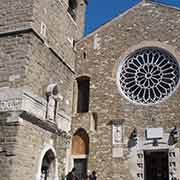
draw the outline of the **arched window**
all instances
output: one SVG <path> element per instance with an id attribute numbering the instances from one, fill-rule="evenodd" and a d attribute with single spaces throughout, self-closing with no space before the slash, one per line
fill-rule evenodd
<path id="1" fill-rule="evenodd" d="M 72 141 L 72 154 L 75 155 L 87 155 L 89 152 L 89 139 L 88 135 L 84 129 L 80 128 L 74 135 Z"/>
<path id="2" fill-rule="evenodd" d="M 75 0 L 69 0 L 68 6 L 69 4 L 68 11 L 69 13 L 74 20 L 76 20 L 76 13 L 77 5 L 77 1 Z"/>
<path id="3" fill-rule="evenodd" d="M 177 88 L 179 83 L 180 73 L 179 64 L 175 57 L 168 51 L 162 48 L 156 47 L 144 47 L 139 49 L 138 49 L 125 58 L 119 65 L 118 71 L 117 73 L 118 87 L 121 93 L 129 100 L 134 103 L 144 105 L 148 105 L 157 103 L 161 102 L 173 94 Z"/>
<path id="4" fill-rule="evenodd" d="M 90 78 L 86 76 L 81 76 L 83 77 L 79 77 L 77 80 L 78 88 L 78 97 L 77 108 L 77 112 L 80 113 L 88 112 L 89 110 L 89 96 L 90 82 Z"/>

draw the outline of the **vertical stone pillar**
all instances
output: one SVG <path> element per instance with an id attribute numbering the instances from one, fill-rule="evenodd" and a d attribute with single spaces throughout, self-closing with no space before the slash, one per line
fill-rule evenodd
<path id="1" fill-rule="evenodd" d="M 170 147 L 169 152 L 169 179 L 173 178 L 171 177 L 175 175 L 176 175 L 176 168 L 177 170 L 176 165 L 176 153 L 175 148 L 173 148 L 171 149 Z"/>
<path id="2" fill-rule="evenodd" d="M 143 180 L 144 178 L 144 155 L 143 150 L 139 150 L 137 153 L 137 180 Z"/>

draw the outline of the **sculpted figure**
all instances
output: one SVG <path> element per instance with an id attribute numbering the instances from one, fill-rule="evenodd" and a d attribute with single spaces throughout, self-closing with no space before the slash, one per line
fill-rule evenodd
<path id="1" fill-rule="evenodd" d="M 120 144 L 122 140 L 122 128 L 121 124 L 113 124 L 113 143 L 116 144 Z"/>
<path id="2" fill-rule="evenodd" d="M 47 118 L 51 120 L 55 120 L 56 112 L 57 108 L 57 104 L 58 90 L 57 84 L 56 83 L 54 84 L 50 84 L 47 88 L 46 94 L 47 96 L 47 103 L 46 118 Z"/>

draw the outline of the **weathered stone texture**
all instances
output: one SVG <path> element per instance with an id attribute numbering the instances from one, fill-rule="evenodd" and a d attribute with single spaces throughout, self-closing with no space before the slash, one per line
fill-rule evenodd
<path id="1" fill-rule="evenodd" d="M 33 29 L 44 39 L 48 46 L 54 49 L 60 57 L 64 59 L 69 65 L 72 69 L 74 66 L 74 53 L 71 45 L 67 38 L 73 38 L 76 28 L 74 24 L 72 19 L 68 16 L 67 11 L 67 6 L 63 6 L 58 0 L 52 1 L 47 0 L 43 1 L 37 0 L 35 1 L 34 2 L 34 12 L 33 16 L 34 18 Z M 46 27 L 46 37 L 43 37 L 41 33 L 41 24 L 44 23 Z"/>
<path id="2" fill-rule="evenodd" d="M 48 0 L 40 1 L 42 0 L 19 0 L 15 1 L 11 0 L 4 0 L 1 2 L 0 13 L 0 22 L 1 26 L 0 29 L 0 33 L 3 34 L 7 32 L 15 31 L 19 31 L 32 28 L 43 39 L 49 47 L 53 48 L 56 53 L 74 70 L 74 59 L 75 57 L 73 48 L 73 40 L 78 40 L 82 35 L 83 30 L 84 26 L 84 22 L 85 2 L 82 0 L 78 0 L 77 14 L 77 18 L 75 22 L 67 11 L 68 7 L 68 2 L 57 0 L 52 1 Z M 42 24 L 46 25 L 45 26 L 45 37 L 42 33 Z"/>
<path id="3" fill-rule="evenodd" d="M 9 115 L 5 113 L 1 113 L 0 116 L 0 169 L 1 179 L 4 180 L 9 180 L 12 172 L 12 165 L 14 164 L 15 154 L 15 145 L 17 141 L 18 127 L 18 126 L 16 123 L 12 124 L 6 123 L 6 119 L 11 115 Z"/>
<path id="4" fill-rule="evenodd" d="M 1 53 L 2 59 L 0 73 L 1 73 L 0 82 L 0 86 L 4 88 L 4 86 L 13 88 L 14 87 L 23 87 L 28 89 L 37 95 L 45 97 L 46 89 L 49 83 L 57 83 L 58 85 L 61 97 L 59 103 L 60 109 L 66 112 L 70 115 L 72 108 L 72 99 L 73 89 L 74 73 L 64 62 L 60 57 L 59 57 L 40 40 L 32 33 L 23 33 L 11 35 L 4 37 L 0 38 L 0 47 L 3 52 Z"/>
<path id="5" fill-rule="evenodd" d="M 82 34 L 81 30 L 83 26 L 82 22 L 79 22 L 78 17 L 81 21 L 85 18 L 81 14 L 77 14 L 77 25 L 67 12 L 68 4 L 57 0 L 53 1 L 45 0 L 47 1 L 38 1 L 28 1 L 28 3 L 23 1 L 22 4 L 18 0 L 13 7 L 13 2 L 5 3 L 1 3 L 7 6 L 7 10 L 12 9 L 12 13 L 16 14 L 15 8 L 20 15 L 22 23 L 26 22 L 26 18 L 33 19 L 33 24 L 28 28 L 33 28 L 33 30 L 26 28 L 21 23 L 17 23 L 23 29 L 25 28 L 25 31 L 16 32 L 19 28 L 12 29 L 10 25 L 16 24 L 16 22 L 12 23 L 13 20 L 8 23 L 9 31 L 13 30 L 14 32 L 7 34 L 5 30 L 3 31 L 4 35 L 0 37 L 0 48 L 8 59 L 5 63 L 2 62 L 0 86 L 2 87 L 6 86 L 11 87 L 30 87 L 33 93 L 41 96 L 45 96 L 45 90 L 49 83 L 57 82 L 61 93 L 60 108 L 70 114 L 72 110 L 72 95 L 74 75 L 74 65 L 75 53 L 68 39 L 75 40 L 79 38 Z M 17 10 L 21 10 L 25 2 L 30 12 L 33 10 L 32 14 L 22 14 Z M 45 23 L 47 30 L 46 37 L 43 37 L 41 33 L 41 23 Z M 79 13 L 86 7 L 84 1 L 79 1 L 78 6 L 80 9 L 76 12 Z M 37 85 L 37 78 L 39 82 Z"/>
<path id="6" fill-rule="evenodd" d="M 73 40 L 78 40 L 82 35 L 83 30 L 84 26 L 84 20 L 85 4 L 83 0 L 79 0 L 78 2 L 77 13 L 77 18 L 75 22 L 67 11 L 68 7 L 68 2 L 57 0 L 53 1 L 47 0 L 43 1 L 39 0 L 34 0 L 33 18 L 34 20 L 32 26 L 35 31 L 41 36 L 49 47 L 53 48 L 54 51 L 73 69 L 74 69 L 74 60 L 75 56 L 73 48 Z M 46 26 L 46 37 L 43 37 L 41 33 L 41 25 L 43 22 Z"/>
<path id="7" fill-rule="evenodd" d="M 25 76 L 25 69 L 30 59 L 29 54 L 29 35 L 25 33 L 26 34 L 17 34 L 6 36 L 2 36 L 0 39 L 1 57 L 2 55 L 1 62 L 1 70 L 0 68 L 1 77 L 0 86 L 2 87 L 6 86 L 7 87 L 18 87 L 23 85 Z"/>
<path id="8" fill-rule="evenodd" d="M 78 0 L 77 19 L 75 23 L 67 11 L 68 5 L 68 1 L 54 0 L 16 0 L 18 1 L 10 0 L 6 1 L 2 0 L 0 7 L 0 47 L 1 51 L 0 56 L 0 87 L 17 88 L 19 87 L 24 88 L 36 95 L 33 100 L 36 101 L 36 96 L 46 98 L 46 89 L 49 84 L 53 83 L 57 83 L 59 90 L 59 107 L 57 111 L 60 121 L 65 117 L 70 121 L 70 117 L 72 110 L 73 89 L 75 58 L 75 52 L 73 48 L 73 40 L 78 40 L 82 35 L 82 30 L 84 26 L 84 20 L 85 2 Z M 28 120 L 27 117 L 21 117 L 21 123 L 19 123 L 19 117 L 8 117 L 12 115 L 7 112 L 1 115 L 0 124 L 0 175 L 2 180 L 22 180 L 27 179 L 31 180 L 36 178 L 38 166 L 39 157 L 45 145 L 50 143 L 55 149 L 59 163 L 58 169 L 59 175 L 59 180 L 65 173 L 65 166 L 67 133 L 59 129 L 58 125 L 54 122 L 50 122 L 46 119 L 38 119 L 34 117 L 32 112 L 26 112 L 32 115 Z M 44 24 L 45 29 L 44 36 L 42 33 L 42 24 Z M 6 106 L 8 102 L 3 105 Z M 16 120 L 14 123 L 13 118 Z"/>
<path id="9" fill-rule="evenodd" d="M 60 109 L 64 111 L 70 115 L 72 110 L 72 97 L 73 89 L 74 73 L 63 61 L 63 60 L 54 53 L 48 47 L 44 46 L 44 43 L 38 39 L 32 34 L 31 33 L 31 37 L 30 44 L 34 44 L 31 48 L 31 60 L 28 65 L 27 67 L 27 71 L 25 83 L 25 86 L 29 87 L 31 91 L 35 94 L 46 97 L 45 96 L 47 86 L 51 83 L 57 83 L 59 88 L 59 92 L 61 96 L 60 100 L 59 101 L 59 105 Z M 37 85 L 37 81 L 38 79 L 38 83 Z"/>
<path id="10" fill-rule="evenodd" d="M 61 164 L 61 166 L 59 166 L 59 177 L 61 172 L 62 175 L 64 171 L 64 168 L 63 170 L 64 165 L 62 161 L 63 157 L 65 157 L 65 147 L 63 150 L 63 141 L 60 139 L 63 138 L 59 136 L 34 124 L 25 120 L 22 125 L 20 125 L 18 133 L 17 140 L 16 145 L 15 143 L 16 153 L 14 159 L 13 170 L 12 168 L 11 178 L 15 177 L 20 180 L 22 179 L 23 180 L 25 175 L 27 179 L 35 179 L 36 177 L 39 164 L 39 159 L 45 145 L 50 144 L 51 144 L 58 148 L 61 147 L 59 152 L 59 149 L 57 149 L 57 156 L 60 161 L 59 164 Z"/>
<path id="11" fill-rule="evenodd" d="M 3 33 L 9 31 L 17 30 L 21 29 L 28 28 L 32 25 L 29 24 L 32 22 L 33 12 L 33 0 L 16 0 L 18 1 L 10 0 L 1 0 L 0 13 L 0 33 Z"/>
<path id="12" fill-rule="evenodd" d="M 25 118 L 24 121 L 13 123 L 14 122 L 8 123 L 7 121 L 8 113 L 1 113 L 0 134 L 0 169 L 1 179 L 6 180 L 14 179 L 15 176 L 19 180 L 24 180 L 24 178 L 29 179 L 35 179 L 37 174 L 41 153 L 46 145 L 53 145 L 56 150 L 59 165 L 58 168 L 59 168 L 58 173 L 60 177 L 65 174 L 65 163 L 64 159 L 66 155 L 66 149 L 64 145 L 66 138 L 62 136 L 62 134 L 55 133 L 48 128 L 48 124 L 44 125 L 43 128 L 34 124 L 31 117 L 30 121 L 23 116 Z M 18 119 L 13 119 L 16 120 Z"/>
<path id="13" fill-rule="evenodd" d="M 167 133 L 175 124 L 180 127 L 179 119 L 180 117 L 179 109 L 180 95 L 179 87 L 168 99 L 158 104 L 145 106 L 141 105 L 135 105 L 122 96 L 117 87 L 116 78 L 117 69 L 119 64 L 130 52 L 141 47 L 153 46 L 165 48 L 173 54 L 179 62 L 180 34 L 180 27 L 179 23 L 180 11 L 176 9 L 163 6 L 151 3 L 140 3 L 137 6 L 103 26 L 80 41 L 77 47 L 77 59 L 76 70 L 78 75 L 87 74 L 91 77 L 90 88 L 90 111 L 97 112 L 98 116 L 97 137 L 97 163 L 96 167 L 98 174 L 98 179 L 118 179 L 117 177 L 128 180 L 132 179 L 128 169 L 127 160 L 128 156 L 127 152 L 127 140 L 134 127 L 137 127 L 139 134 L 144 138 L 144 129 L 147 127 L 163 127 Z M 124 146 L 125 144 L 124 155 L 125 161 L 121 161 L 121 158 L 117 160 L 112 158 L 112 138 L 110 122 L 117 119 L 124 119 Z M 113 172 L 111 167 L 116 167 Z M 81 123 L 88 123 L 85 120 Z M 86 52 L 86 58 L 84 55 Z"/>

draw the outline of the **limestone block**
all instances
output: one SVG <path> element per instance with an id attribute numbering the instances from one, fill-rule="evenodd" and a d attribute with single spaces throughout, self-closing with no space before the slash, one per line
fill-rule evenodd
<path id="1" fill-rule="evenodd" d="M 113 147 L 112 150 L 112 157 L 115 158 L 122 158 L 123 156 L 123 148 L 121 147 Z"/>

